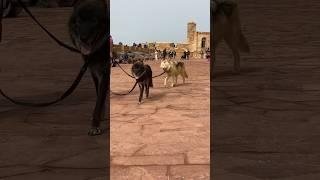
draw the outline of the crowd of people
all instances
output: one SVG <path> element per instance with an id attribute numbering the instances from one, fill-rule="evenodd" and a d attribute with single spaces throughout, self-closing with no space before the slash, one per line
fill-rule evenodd
<path id="1" fill-rule="evenodd" d="M 176 51 L 171 49 L 167 51 L 166 47 L 163 51 L 159 50 L 156 49 L 154 53 L 154 60 L 165 59 L 176 59 L 176 55 L 177 55 Z M 115 66 L 114 60 L 115 62 L 116 55 L 112 53 L 111 49 L 113 44 L 112 38 L 110 35 L 110 55 L 113 66 Z M 208 48 L 203 52 L 202 50 L 201 54 L 202 58 L 206 58 L 210 63 L 210 49 Z M 185 50 L 183 53 L 183 56 L 182 54 L 181 59 L 185 60 L 189 60 L 190 58 L 190 54 L 191 54 L 189 50 Z M 128 61 L 130 55 L 128 53 L 124 53 L 122 56 L 121 60 L 124 61 Z M 133 46 L 136 47 L 142 47 L 142 46 L 141 42 L 140 44 L 133 43 Z M 147 48 L 145 44 L 144 48 Z"/>

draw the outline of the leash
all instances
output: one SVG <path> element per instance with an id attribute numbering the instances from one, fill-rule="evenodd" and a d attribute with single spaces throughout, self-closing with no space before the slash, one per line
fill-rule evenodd
<path id="1" fill-rule="evenodd" d="M 7 95 L 0 89 L 0 94 L 8 100 L 13 103 L 19 105 L 34 107 L 43 107 L 47 106 L 52 105 L 61 101 L 70 95 L 76 88 L 80 82 L 87 69 L 89 63 L 87 60 L 82 67 L 79 73 L 76 78 L 72 84 L 65 92 L 61 97 L 49 102 L 41 103 L 32 103 L 19 101 L 15 100 Z"/>
<path id="2" fill-rule="evenodd" d="M 146 73 L 146 69 L 140 76 L 141 77 L 135 78 L 137 77 L 132 76 L 121 68 L 127 75 L 135 79 L 136 81 L 134 85 L 131 90 L 127 93 L 117 93 L 110 90 L 111 93 L 113 94 L 122 96 L 130 94 L 135 88 L 137 84 L 139 79 Z M 119 67 L 120 67 L 120 66 L 118 63 Z"/>
<path id="3" fill-rule="evenodd" d="M 35 22 L 37 24 L 41 27 L 41 29 L 45 31 L 51 38 L 61 46 L 73 52 L 78 53 L 82 53 L 79 50 L 64 43 L 58 39 L 43 26 L 33 15 L 26 6 L 21 0 L 17 0 L 17 1 L 20 5 L 26 12 Z"/>
<path id="4" fill-rule="evenodd" d="M 115 61 L 114 61 L 120 68 L 122 71 L 130 77 L 134 79 L 137 79 L 135 77 L 131 75 L 123 69 L 119 63 Z M 161 76 L 167 72 L 162 72 L 161 74 L 151 77 L 154 78 Z"/>
<path id="5" fill-rule="evenodd" d="M 145 70 L 139 78 L 137 78 L 136 78 L 128 73 L 128 72 L 125 71 L 118 62 L 114 61 L 120 68 L 122 71 L 130 77 L 134 79 L 136 79 L 136 81 L 134 85 L 131 90 L 127 93 L 117 93 L 110 90 L 111 93 L 117 95 L 122 96 L 129 95 L 135 88 L 138 82 L 138 79 L 139 79 L 144 75 L 146 71 Z M 161 76 L 165 73 L 167 72 L 162 72 L 161 74 L 151 77 L 154 78 Z"/>
<path id="6" fill-rule="evenodd" d="M 110 90 L 112 94 L 118 95 L 121 96 L 129 95 L 135 88 L 138 82 L 137 80 L 134 85 L 130 91 L 126 93 L 117 93 Z"/>
<path id="7" fill-rule="evenodd" d="M 72 93 L 76 88 L 80 82 L 88 67 L 89 63 L 90 62 L 86 61 L 85 62 L 81 68 L 80 71 L 70 87 L 67 89 L 61 97 L 49 102 L 41 103 L 32 103 L 19 101 L 14 99 L 10 97 L 1 89 L 0 90 L 0 94 L 5 98 L 11 102 L 15 104 L 20 105 L 34 107 L 43 107 L 52 105 L 59 102 L 63 100 L 67 97 L 72 94 Z M 43 26 L 42 25 L 33 15 L 21 0 L 17 0 L 17 1 L 20 5 L 26 12 L 41 28 L 43 30 L 56 42 L 61 46 L 73 52 L 80 53 L 81 53 L 79 50 L 64 43 L 58 39 Z M 2 17 L 1 15 L 0 22 L 0 39 L 1 37 L 2 33 L 1 29 L 2 29 L 1 23 Z M 1 7 L 1 11 L 0 15 L 2 12 L 2 4 Z"/>

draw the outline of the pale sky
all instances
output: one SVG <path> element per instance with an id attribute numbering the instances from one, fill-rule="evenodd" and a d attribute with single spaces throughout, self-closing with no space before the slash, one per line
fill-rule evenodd
<path id="1" fill-rule="evenodd" d="M 210 0 L 111 0 L 111 5 L 110 9 L 111 17 L 110 23 L 111 34 L 115 44 L 121 43 L 132 45 L 133 42 L 139 43 L 150 42 L 186 42 L 187 22 L 192 21 L 197 22 L 197 31 L 201 31 L 210 32 Z"/>

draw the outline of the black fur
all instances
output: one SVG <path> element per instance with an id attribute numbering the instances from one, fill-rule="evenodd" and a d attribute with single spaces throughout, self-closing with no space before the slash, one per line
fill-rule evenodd
<path id="1" fill-rule="evenodd" d="M 139 102 L 140 103 L 141 103 L 143 96 L 144 89 L 145 89 L 146 97 L 147 99 L 149 96 L 149 88 L 152 87 L 153 87 L 152 74 L 152 70 L 150 66 L 149 65 L 145 65 L 143 62 L 139 61 L 132 65 L 132 75 L 136 77 L 140 89 Z"/>
<path id="2" fill-rule="evenodd" d="M 75 6 L 69 21 L 69 30 L 72 41 L 81 51 L 83 59 L 89 61 L 89 67 L 95 85 L 97 98 L 95 108 L 93 114 L 92 127 L 89 131 L 88 135 L 100 135 L 102 132 L 100 128 L 100 123 L 104 118 L 105 112 L 105 108 L 106 100 L 110 100 L 106 97 L 109 92 L 110 78 L 110 61 L 109 52 L 106 51 L 109 49 L 109 39 L 104 37 L 108 36 L 108 25 L 107 20 L 109 20 L 109 14 L 107 17 L 107 6 L 104 0 L 85 0 L 80 2 Z"/>

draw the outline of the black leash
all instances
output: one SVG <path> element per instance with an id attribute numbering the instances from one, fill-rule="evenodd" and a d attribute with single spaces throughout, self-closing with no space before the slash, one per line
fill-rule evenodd
<path id="1" fill-rule="evenodd" d="M 38 24 L 41 28 L 42 29 L 55 41 L 61 46 L 67 49 L 68 49 L 73 52 L 80 53 L 82 53 L 79 50 L 64 43 L 58 39 L 43 26 L 33 15 L 26 6 L 21 0 L 17 0 L 17 1 L 20 5 L 33 20 Z"/>
<path id="2" fill-rule="evenodd" d="M 161 76 L 166 73 L 165 71 L 160 74 L 152 77 L 153 78 L 155 78 Z"/>
<path id="3" fill-rule="evenodd" d="M 61 101 L 70 95 L 76 88 L 80 82 L 87 69 L 89 63 L 87 60 L 82 67 L 79 73 L 76 78 L 72 84 L 63 95 L 59 98 L 55 100 L 49 102 L 41 103 L 33 103 L 18 101 L 11 98 L 7 95 L 0 89 L 0 94 L 8 100 L 13 103 L 19 105 L 35 107 L 42 107 L 52 105 Z"/>
<path id="4" fill-rule="evenodd" d="M 73 82 L 71 86 L 67 89 L 61 97 L 49 102 L 41 103 L 32 103 L 19 101 L 15 100 L 7 95 L 6 95 L 2 89 L 0 89 L 0 94 L 5 98 L 11 102 L 18 105 L 28 106 L 35 107 L 43 107 L 55 104 L 63 100 L 71 94 L 76 88 L 80 82 L 88 67 L 89 63 L 88 60 L 87 62 L 86 60 L 76 78 Z M 17 1 L 26 12 L 42 29 L 55 41 L 61 46 L 73 52 L 79 53 L 81 52 L 77 49 L 66 44 L 59 40 L 43 26 L 39 22 L 33 15 L 21 0 L 17 0 Z M 0 28 L 0 32 L 1 34 L 1 30 Z"/>
<path id="5" fill-rule="evenodd" d="M 136 78 L 128 73 L 128 72 L 125 71 L 118 62 L 114 61 L 120 68 L 122 71 L 130 77 L 134 79 L 136 79 L 136 81 L 134 85 L 131 90 L 127 93 L 116 93 L 110 90 L 111 93 L 117 95 L 122 96 L 129 95 L 135 88 L 138 82 L 138 79 L 142 77 L 146 71 L 145 70 L 139 78 Z M 165 72 L 162 72 L 161 74 L 151 77 L 154 78 L 155 78 L 163 75 Z"/>
<path id="6" fill-rule="evenodd" d="M 122 71 L 130 77 L 134 79 L 137 79 L 135 77 L 131 75 L 123 69 L 119 63 L 115 61 L 114 61 L 120 68 Z M 151 77 L 154 78 L 161 76 L 167 72 L 162 72 L 161 74 Z"/>
<path id="7" fill-rule="evenodd" d="M 124 96 L 130 94 L 135 88 L 138 82 L 137 80 L 134 85 L 130 91 L 126 93 L 117 93 L 110 90 L 112 94 L 119 95 L 120 96 Z"/>
<path id="8" fill-rule="evenodd" d="M 120 64 L 116 61 L 114 61 L 120 68 L 122 71 L 130 77 L 134 79 L 137 79 L 135 77 L 131 75 L 122 68 Z"/>

